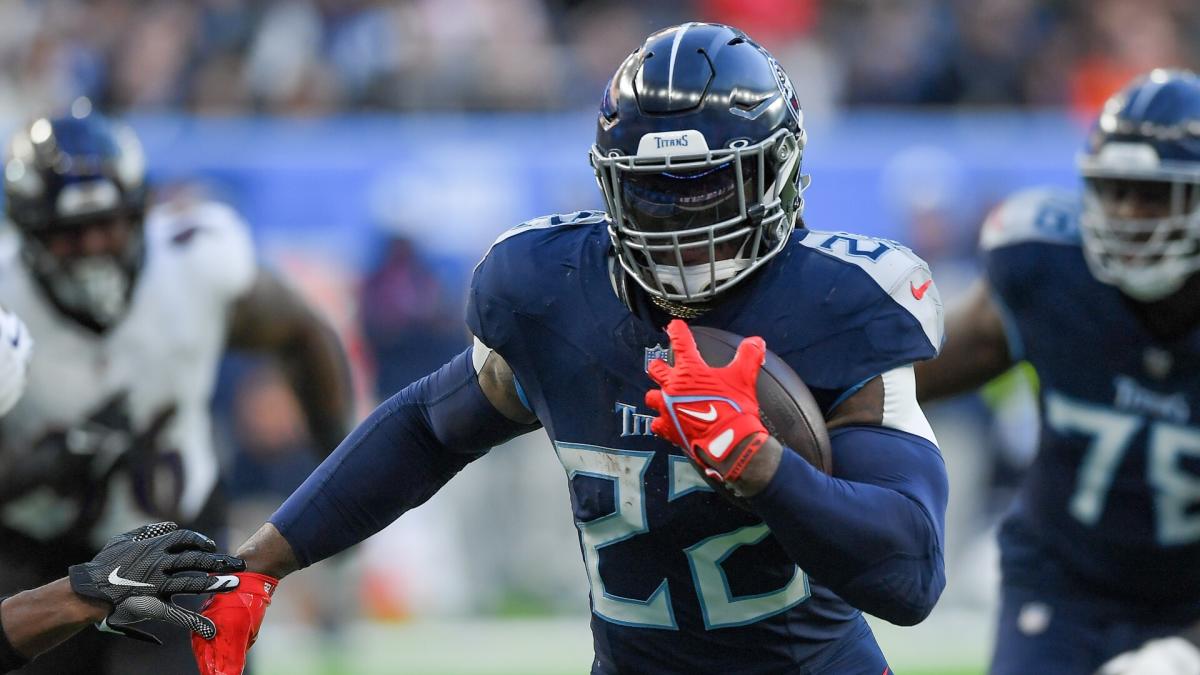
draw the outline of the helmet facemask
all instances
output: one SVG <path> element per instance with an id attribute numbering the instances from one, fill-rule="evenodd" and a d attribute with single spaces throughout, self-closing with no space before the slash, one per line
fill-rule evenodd
<path id="1" fill-rule="evenodd" d="M 1080 221 L 1085 253 L 1091 271 L 1100 281 L 1114 285 L 1131 298 L 1145 303 L 1160 300 L 1180 289 L 1188 278 L 1200 268 L 1200 171 L 1193 167 L 1172 166 L 1165 162 L 1154 170 L 1118 171 L 1085 160 L 1081 166 L 1085 181 L 1084 206 Z"/>
<path id="2" fill-rule="evenodd" d="M 682 152 L 661 156 L 625 155 L 614 151 L 606 155 L 594 145 L 590 157 L 609 212 L 609 233 L 622 268 L 651 296 L 671 302 L 702 303 L 740 282 L 783 248 L 803 206 L 802 192 L 809 180 L 798 174 L 805 140 L 803 129 L 798 134 L 784 128 L 758 143 L 736 141 L 727 148 L 686 154 Z M 692 132 L 692 140 L 702 140 L 698 132 Z"/>
<path id="3" fill-rule="evenodd" d="M 50 232 L 25 234 L 21 254 L 34 277 L 61 311 L 94 330 L 105 331 L 114 324 L 126 313 L 143 257 L 143 229 L 140 216 L 132 218 L 122 215 L 113 215 L 65 228 L 58 228 Z M 101 230 L 108 240 L 115 244 L 94 252 L 65 254 L 59 250 L 63 241 L 84 237 L 87 229 Z"/>

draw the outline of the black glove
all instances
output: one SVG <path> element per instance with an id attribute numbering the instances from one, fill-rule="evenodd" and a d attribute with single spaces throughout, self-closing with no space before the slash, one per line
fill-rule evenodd
<path id="1" fill-rule="evenodd" d="M 48 486 L 61 495 L 69 497 L 82 497 L 101 480 L 101 476 L 126 451 L 134 437 L 127 412 L 127 395 L 123 392 L 111 396 L 76 427 L 50 431 L 34 442 L 31 452 L 24 454 L 12 467 L 6 467 L 6 479 L 5 490 L 9 499 L 42 486 Z"/>
<path id="2" fill-rule="evenodd" d="M 68 574 L 74 593 L 112 603 L 113 609 L 97 628 L 137 639 L 162 644 L 157 638 L 130 625 L 147 620 L 160 620 L 184 627 L 209 640 L 217 633 L 213 622 L 197 613 L 182 608 L 169 601 L 173 595 L 222 592 L 236 589 L 239 579 L 234 576 L 209 576 L 209 572 L 222 573 L 244 571 L 245 563 L 240 558 L 216 553 L 216 544 L 204 535 L 188 530 L 181 530 L 172 521 L 143 526 L 112 538 L 91 562 L 71 566 Z"/>

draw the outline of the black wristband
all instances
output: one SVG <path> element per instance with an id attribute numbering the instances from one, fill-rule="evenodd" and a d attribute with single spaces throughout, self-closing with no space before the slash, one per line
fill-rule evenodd
<path id="1" fill-rule="evenodd" d="M 16 651 L 10 642 L 5 632 L 2 619 L 0 621 L 0 673 L 8 672 L 20 668 L 28 663 L 29 660 Z M 0 604 L 9 597 L 7 596 L 0 598 Z"/>

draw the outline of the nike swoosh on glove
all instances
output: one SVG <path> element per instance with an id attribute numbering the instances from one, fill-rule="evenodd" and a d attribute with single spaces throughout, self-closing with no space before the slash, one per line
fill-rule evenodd
<path id="1" fill-rule="evenodd" d="M 236 591 L 211 597 L 201 609 L 201 614 L 217 625 L 217 635 L 210 641 L 194 634 L 192 640 L 193 652 L 201 675 L 241 675 L 245 666 L 247 652 L 256 640 L 264 617 L 279 580 L 267 575 L 246 572 L 234 575 L 239 578 L 240 583 Z"/>
<path id="2" fill-rule="evenodd" d="M 210 573 L 235 572 L 244 569 L 244 562 L 232 556 L 216 554 L 216 544 L 204 535 L 188 530 L 182 530 L 172 521 L 143 526 L 112 538 L 91 562 L 70 566 L 68 575 L 75 594 L 109 602 L 114 608 L 97 628 L 144 641 L 162 644 L 157 638 L 132 626 L 143 621 L 158 620 L 184 627 L 197 635 L 212 637 L 216 630 L 211 621 L 196 613 L 176 605 L 170 600 L 174 595 L 222 592 L 235 588 L 238 580 L 232 575 L 210 577 Z"/>
<path id="3" fill-rule="evenodd" d="M 729 365 L 717 368 L 708 365 L 700 354 L 686 322 L 675 318 L 666 326 L 674 358 L 673 368 L 661 359 L 650 361 L 648 372 L 661 389 L 652 389 L 645 396 L 646 405 L 658 411 L 660 415 L 650 424 L 652 432 L 684 449 L 690 458 L 710 477 L 727 482 L 737 480 L 769 435 L 761 421 L 756 389 L 757 379 L 765 359 L 766 343 L 759 337 L 748 337 L 743 340 Z"/>

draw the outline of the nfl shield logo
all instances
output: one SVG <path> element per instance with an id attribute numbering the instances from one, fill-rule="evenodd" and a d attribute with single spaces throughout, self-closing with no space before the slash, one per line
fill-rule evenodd
<path id="1" fill-rule="evenodd" d="M 650 363 L 654 360 L 665 360 L 669 365 L 673 365 L 673 354 L 669 347 L 664 348 L 661 344 L 657 344 L 653 347 L 649 347 L 645 348 L 644 366 L 644 371 L 648 373 Z"/>

